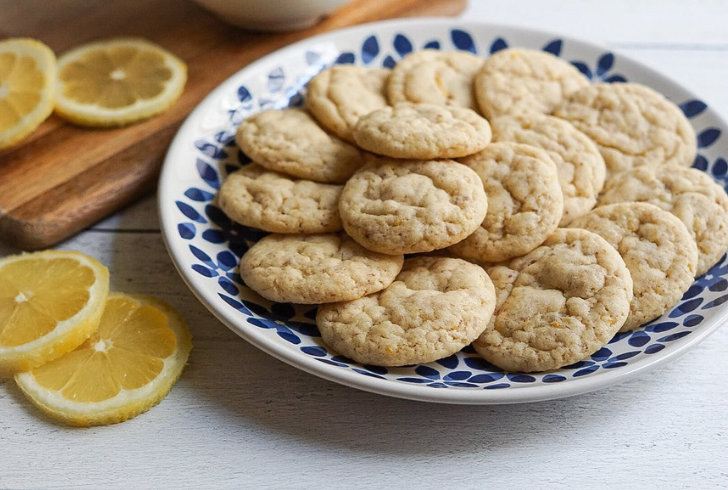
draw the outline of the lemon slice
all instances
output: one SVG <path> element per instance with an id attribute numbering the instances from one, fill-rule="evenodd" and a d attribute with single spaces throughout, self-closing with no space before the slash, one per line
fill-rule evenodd
<path id="1" fill-rule="evenodd" d="M 56 57 L 50 48 L 37 40 L 22 38 L 0 41 L 0 149 L 14 145 L 37 128 L 53 111 L 56 74 Z"/>
<path id="2" fill-rule="evenodd" d="M 108 298 L 98 331 L 74 351 L 31 371 L 17 374 L 15 380 L 22 391 L 38 408 L 54 419 L 75 426 L 104 425 L 124 421 L 146 411 L 165 397 L 182 372 L 192 347 L 190 334 L 183 318 L 168 305 L 152 297 L 127 295 L 112 292 Z"/>
<path id="3" fill-rule="evenodd" d="M 109 288 L 109 274 L 107 268 L 96 260 L 79 252 L 69 251 L 45 251 L 29 254 L 16 255 L 0 259 L 0 373 L 14 372 L 33 368 L 73 350 L 86 340 L 98 326 Z"/>
<path id="4" fill-rule="evenodd" d="M 88 126 L 119 126 L 141 121 L 166 110 L 180 97 L 186 81 L 187 71 L 185 63 L 164 49 L 146 40 L 137 38 L 118 38 L 87 44 L 73 49 L 61 56 L 58 61 L 58 94 L 56 104 L 56 113 L 77 124 Z"/>

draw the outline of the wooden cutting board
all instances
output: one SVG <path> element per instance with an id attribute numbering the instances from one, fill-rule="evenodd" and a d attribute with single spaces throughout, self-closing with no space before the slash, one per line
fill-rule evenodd
<path id="1" fill-rule="evenodd" d="M 421 16 L 451 16 L 463 11 L 466 0 L 354 0 L 312 28 L 297 32 L 276 34 L 251 33 L 228 26 L 187 0 L 127 0 L 121 1 L 89 0 L 0 0 L 0 39 L 11 37 L 34 37 L 46 43 L 57 53 L 95 39 L 116 36 L 142 36 L 160 44 L 188 63 L 188 81 L 181 99 L 167 112 L 146 122 L 120 129 L 84 129 L 52 116 L 18 146 L 0 152 L 0 240 L 26 250 L 48 247 L 70 236 L 154 189 L 166 149 L 182 121 L 204 96 L 228 77 L 253 61 L 288 44 L 316 34 L 360 23 L 398 17 Z"/>

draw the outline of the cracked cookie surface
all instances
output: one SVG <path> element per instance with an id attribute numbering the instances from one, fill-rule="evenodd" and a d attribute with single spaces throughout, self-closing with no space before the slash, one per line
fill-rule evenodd
<path id="1" fill-rule="evenodd" d="M 316 320 L 324 342 L 334 350 L 361 363 L 385 366 L 397 366 L 429 362 L 452 355 L 473 341 L 487 326 L 495 306 L 495 292 L 491 280 L 482 268 L 460 259 L 436 257 L 418 257 L 405 260 L 404 267 L 393 283 L 382 291 L 353 301 L 323 305 L 319 308 Z"/>
<path id="2" fill-rule="evenodd" d="M 500 307 L 492 328 L 487 329 L 473 344 L 476 351 L 488 361 L 505 370 L 528 372 L 556 369 L 582 360 L 606 344 L 619 330 L 629 314 L 633 285 L 628 269 L 616 250 L 600 236 L 582 229 L 557 229 L 543 245 L 525 256 L 512 260 L 508 267 L 518 273 L 510 293 Z"/>
<path id="3" fill-rule="evenodd" d="M 529 113 L 548 114 L 560 103 L 565 96 L 589 85 L 589 80 L 570 63 L 549 53 L 533 50 L 511 48 L 499 51 L 487 58 L 474 78 L 474 84 L 476 99 L 482 113 L 489 119 L 505 114 L 518 115 Z"/>
<path id="4" fill-rule="evenodd" d="M 391 71 L 387 69 L 368 68 L 352 65 L 339 65 L 325 70 L 314 77 L 309 83 L 307 87 L 306 107 L 321 125 L 346 141 L 354 142 L 352 133 L 360 117 L 380 108 L 388 105 L 386 94 L 386 85 Z"/>
<path id="5" fill-rule="evenodd" d="M 546 151 L 532 146 L 513 143 L 492 143 L 481 152 L 459 160 L 478 174 L 483 182 L 488 201 L 488 209 L 484 221 L 471 235 L 448 249 L 454 255 L 481 263 L 494 263 L 524 255 L 540 245 L 558 226 L 563 210 L 563 198 L 556 167 Z"/>
<path id="6" fill-rule="evenodd" d="M 599 207 L 572 222 L 569 227 L 585 229 L 599 235 L 606 240 L 620 253 L 632 277 L 634 295 L 630 308 L 630 313 L 620 331 L 632 330 L 663 314 L 676 304 L 691 285 L 695 274 L 698 258 L 697 247 L 685 225 L 675 216 L 652 204 L 635 202 L 615 204 Z"/>
<path id="7" fill-rule="evenodd" d="M 728 196 L 723 188 L 707 174 L 697 169 L 673 165 L 654 167 L 639 167 L 609 179 L 599 200 L 599 206 L 622 202 L 645 202 L 653 204 L 675 215 L 684 223 L 698 247 L 698 261 L 696 277 L 702 275 L 718 262 L 728 248 Z"/>
<path id="8" fill-rule="evenodd" d="M 530 114 L 517 117 L 505 116 L 492 120 L 493 141 L 508 141 L 536 146 L 546 151 L 556 165 L 564 200 L 564 210 L 559 226 L 564 226 L 575 218 L 588 212 L 596 203 L 598 194 L 602 189 L 605 181 L 606 171 L 605 163 L 596 145 L 583 133 L 567 122 L 556 117 Z"/>
<path id="9" fill-rule="evenodd" d="M 363 163 L 363 153 L 356 147 L 323 130 L 318 124 L 304 109 L 289 109 L 264 111 L 251 116 L 241 123 L 236 133 L 236 143 L 254 162 L 270 170 L 284 173 L 300 178 L 326 183 L 344 183 Z"/>
<path id="10" fill-rule="evenodd" d="M 282 235 L 274 234 L 263 238 L 250 248 L 240 260 L 240 273 L 246 285 L 270 301 L 306 304 L 316 304 L 354 300 L 379 291 L 390 285 L 402 268 L 404 257 L 380 254 L 366 250 L 345 234 L 293 235 Z"/>
<path id="11" fill-rule="evenodd" d="M 464 107 L 476 110 L 477 106 L 473 92 L 473 77 L 483 63 L 482 59 L 468 52 L 458 51 L 450 52 L 435 50 L 423 50 L 409 54 L 399 61 L 392 71 L 388 84 L 388 95 L 391 105 L 401 102 L 426 103 Z"/>
<path id="12" fill-rule="evenodd" d="M 592 85 L 570 95 L 553 111 L 554 115 L 567 120 L 593 140 L 598 146 L 604 158 L 609 175 L 614 175 L 642 165 L 655 166 L 674 164 L 688 167 L 693 163 L 696 153 L 696 138 L 694 130 L 678 106 L 651 88 L 635 83 L 604 83 Z"/>
<path id="13" fill-rule="evenodd" d="M 338 202 L 343 186 L 296 179 L 276 172 L 269 171 L 252 163 L 229 175 L 221 187 L 217 197 L 218 205 L 229 218 L 241 224 L 276 233 L 323 233 L 339 231 L 342 227 L 338 209 Z"/>
<path id="14" fill-rule="evenodd" d="M 482 223 L 487 211 L 487 200 L 482 181 L 475 171 L 457 162 L 444 160 L 434 161 L 407 161 L 376 158 L 352 177 L 345 186 L 338 204 L 345 230 L 359 243 L 368 249 L 382 253 L 399 254 L 427 252 L 453 245 L 468 236 Z"/>
<path id="15" fill-rule="evenodd" d="M 377 154 L 395 158 L 418 159 L 451 158 L 463 157 L 481 151 L 491 140 L 491 130 L 488 122 L 474 111 L 466 108 L 441 106 L 430 104 L 400 103 L 393 107 L 385 107 L 372 112 L 360 119 L 354 132 L 354 139 L 361 148 Z"/>

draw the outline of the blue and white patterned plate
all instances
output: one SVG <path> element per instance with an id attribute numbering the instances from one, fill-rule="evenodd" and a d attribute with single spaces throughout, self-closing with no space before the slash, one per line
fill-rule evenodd
<path id="1" fill-rule="evenodd" d="M 703 101 L 669 79 L 637 63 L 598 46 L 552 34 L 516 28 L 459 21 L 430 19 L 376 23 L 355 27 L 303 41 L 272 54 L 238 72 L 212 92 L 187 119 L 169 148 L 159 185 L 159 205 L 165 241 L 178 270 L 197 297 L 229 328 L 267 353 L 308 372 L 339 383 L 392 396 L 436 402 L 475 404 L 500 404 L 551 399 L 578 394 L 623 381 L 677 357 L 711 334 L 728 317 L 728 266 L 725 256 L 710 272 L 696 281 L 673 310 L 635 332 L 619 335 L 589 358 L 559 370 L 541 374 L 505 373 L 479 358 L 471 348 L 437 362 L 400 368 L 385 368 L 359 364 L 326 348 L 314 324 L 315 308 L 272 303 L 246 289 L 236 269 L 239 259 L 251 244 L 266 233 L 233 223 L 215 206 L 215 193 L 228 174 L 249 161 L 234 145 L 235 126 L 257 110 L 302 105 L 307 81 L 324 68 L 334 64 L 356 64 L 375 67 L 392 67 L 405 55 L 418 49 L 465 50 L 484 57 L 508 46 L 545 50 L 569 61 L 595 82 L 634 81 L 649 85 L 679 104 L 697 131 L 699 150 L 694 166 L 707 172 L 725 187 L 728 179 L 728 138 L 722 136 L 728 126 Z"/>

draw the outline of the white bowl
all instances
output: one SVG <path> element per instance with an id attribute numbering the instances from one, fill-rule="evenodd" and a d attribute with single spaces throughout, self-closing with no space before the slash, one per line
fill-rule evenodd
<path id="1" fill-rule="evenodd" d="M 208 10 L 227 23 L 243 28 L 264 31 L 284 31 L 302 29 L 313 25 L 320 21 L 322 17 L 350 0 L 193 0 L 202 7 Z"/>

